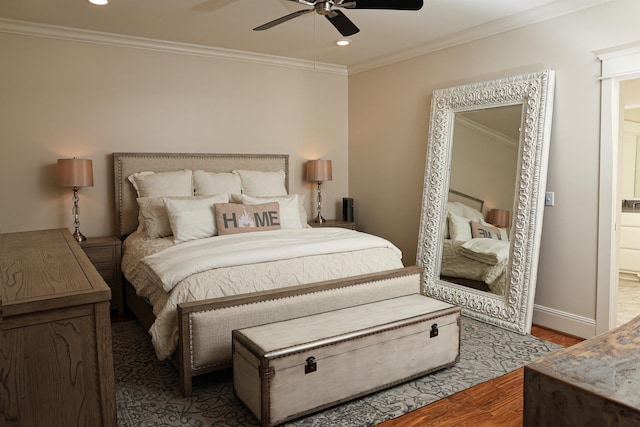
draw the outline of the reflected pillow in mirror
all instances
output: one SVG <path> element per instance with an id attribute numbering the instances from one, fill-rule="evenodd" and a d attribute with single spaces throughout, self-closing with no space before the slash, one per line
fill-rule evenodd
<path id="1" fill-rule="evenodd" d="M 450 211 L 447 215 L 448 220 L 449 232 L 451 240 L 458 241 L 469 241 L 472 237 L 471 232 L 470 219 L 457 215 Z"/>
<path id="2" fill-rule="evenodd" d="M 508 240 L 506 234 L 506 230 L 490 225 L 483 224 L 477 221 L 473 220 L 470 222 L 471 230 L 471 234 L 473 238 L 486 238 L 498 240 Z"/>

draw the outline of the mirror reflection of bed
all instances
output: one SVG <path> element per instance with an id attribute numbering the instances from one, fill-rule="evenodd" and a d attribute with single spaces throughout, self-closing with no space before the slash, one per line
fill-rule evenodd
<path id="1" fill-rule="evenodd" d="M 513 209 L 514 193 L 518 164 L 520 130 L 522 118 L 522 104 L 517 104 L 456 113 L 453 132 L 452 155 L 449 183 L 449 191 L 440 277 L 444 281 L 503 296 L 507 280 L 507 272 L 509 247 L 507 230 L 510 225 L 510 216 Z M 497 242 L 477 241 L 492 237 L 503 241 Z M 475 221 L 481 228 L 472 230 L 470 221 Z M 451 238 L 451 224 L 457 233 Z"/>
<path id="2" fill-rule="evenodd" d="M 482 291 L 503 295 L 507 280 L 507 275 L 509 260 L 509 244 L 507 223 L 495 224 L 489 221 L 497 219 L 502 221 L 506 218 L 495 218 L 496 211 L 506 212 L 502 210 L 485 210 L 484 201 L 454 190 L 450 190 L 447 203 L 447 211 L 440 274 L 440 279 L 449 282 Z"/>

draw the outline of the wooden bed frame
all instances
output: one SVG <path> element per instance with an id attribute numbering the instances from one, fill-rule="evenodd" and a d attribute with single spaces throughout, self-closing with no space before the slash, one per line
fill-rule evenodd
<path id="1" fill-rule="evenodd" d="M 206 357 L 205 344 L 200 344 L 203 334 L 227 334 L 231 343 L 231 330 L 225 331 L 218 325 L 236 322 L 229 328 L 234 329 L 282 320 L 416 293 L 424 293 L 423 285 L 422 268 L 413 266 L 383 272 L 241 295 L 180 304 L 178 306 L 178 347 L 172 359 L 180 374 L 180 390 L 185 397 L 192 394 L 192 377 L 231 367 L 231 358 L 225 364 L 206 364 L 193 362 Z M 116 229 L 122 240 L 138 228 L 138 211 L 135 192 L 127 177 L 134 173 L 144 171 L 166 171 L 182 169 L 200 169 L 212 172 L 229 172 L 235 169 L 245 169 L 266 171 L 283 170 L 286 176 L 285 184 L 288 190 L 288 155 L 273 155 L 182 153 L 114 153 L 115 202 L 116 210 Z M 149 329 L 155 319 L 152 309 L 146 300 L 136 294 L 135 288 L 124 278 L 124 302 L 145 328 Z"/>

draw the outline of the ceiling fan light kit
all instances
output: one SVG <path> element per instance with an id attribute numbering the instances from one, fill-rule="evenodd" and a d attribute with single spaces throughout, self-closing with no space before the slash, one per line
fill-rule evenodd
<path id="1" fill-rule="evenodd" d="M 110 0 L 87 0 L 92 4 L 100 6 L 107 5 L 109 1 Z"/>
<path id="2" fill-rule="evenodd" d="M 289 0 L 312 7 L 311 9 L 305 9 L 286 15 L 257 27 L 252 30 L 257 31 L 263 31 L 295 18 L 314 11 L 318 14 L 323 16 L 345 37 L 350 36 L 359 32 L 358 27 L 341 11 L 333 8 L 358 9 L 375 9 L 398 10 L 412 10 L 416 11 L 421 9 L 423 5 L 423 0 L 357 0 L 353 1 L 347 0 L 326 0 L 318 1 L 296 0 Z"/>

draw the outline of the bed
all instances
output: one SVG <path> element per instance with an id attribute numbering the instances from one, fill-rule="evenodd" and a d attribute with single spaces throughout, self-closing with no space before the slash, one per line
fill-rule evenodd
<path id="1" fill-rule="evenodd" d="M 447 205 L 447 212 L 440 274 L 442 279 L 468 287 L 497 294 L 503 296 L 506 283 L 506 273 L 508 265 L 509 245 L 507 229 L 495 227 L 485 221 L 484 206 L 484 201 L 454 190 L 450 190 Z"/>
<path id="2" fill-rule="evenodd" d="M 307 217 L 302 196 L 289 193 L 289 155 L 139 153 L 114 153 L 116 228 L 123 241 L 123 268 L 125 304 L 149 331 L 158 359 L 171 359 L 179 369 L 181 393 L 191 395 L 193 377 L 230 367 L 231 361 L 231 330 L 422 292 L 422 268 L 403 266 L 399 250 L 388 241 L 356 231 L 330 227 L 312 228 L 306 225 Z M 263 229 L 249 233 L 239 232 L 240 225 L 248 210 Z M 274 211 L 278 222 L 268 220 Z M 184 189 L 190 179 L 191 187 L 187 194 Z M 211 220 L 215 225 L 213 235 L 210 228 Z"/>

